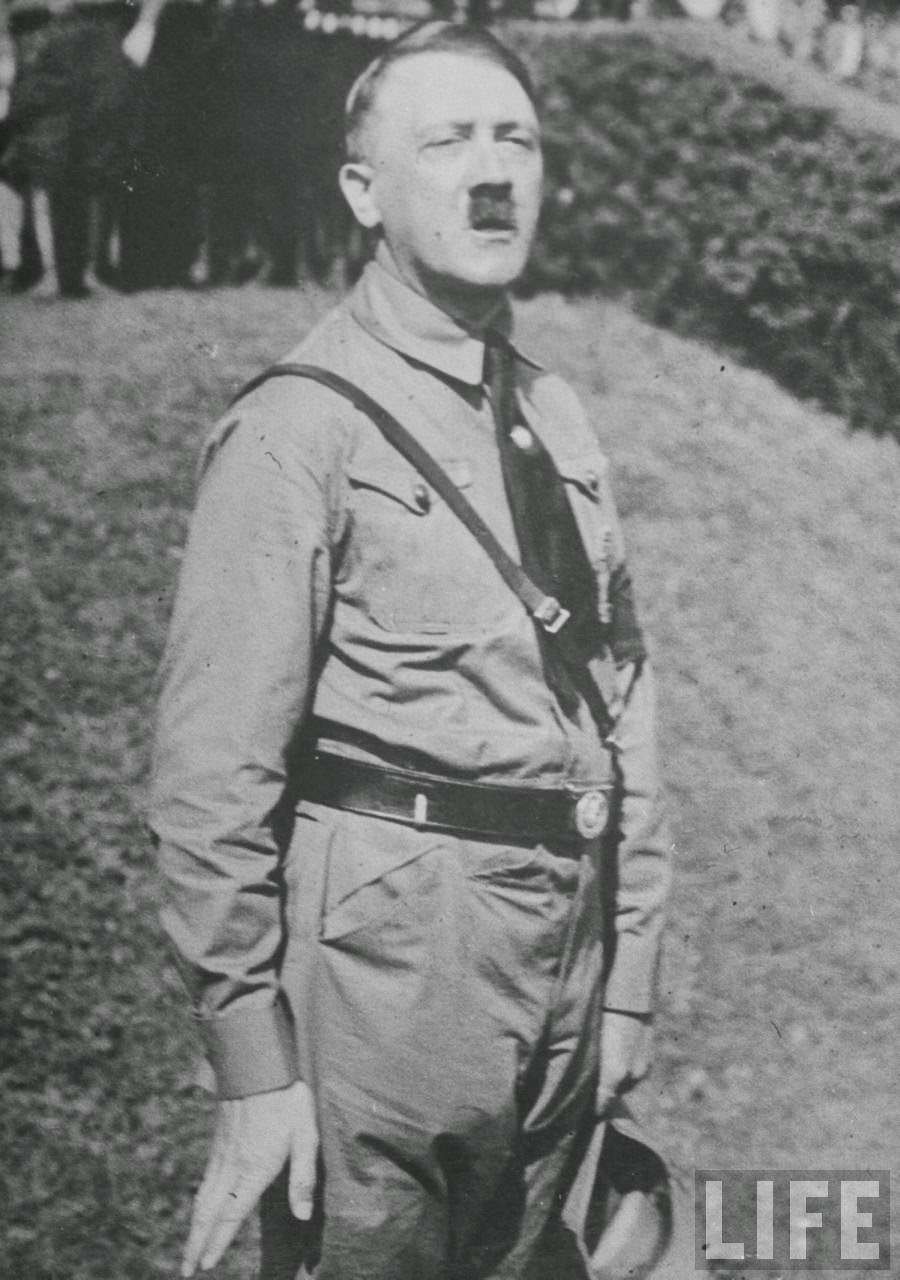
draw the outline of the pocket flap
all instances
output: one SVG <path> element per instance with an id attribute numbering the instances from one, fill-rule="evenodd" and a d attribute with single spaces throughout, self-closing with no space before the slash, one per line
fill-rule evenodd
<path id="1" fill-rule="evenodd" d="M 350 465 L 348 472 L 350 482 L 354 487 L 374 490 L 394 499 L 416 514 L 425 515 L 436 502 L 441 500 L 434 488 L 409 464 L 398 456 L 397 463 L 381 463 L 355 462 Z M 464 488 L 472 484 L 472 469 L 468 458 L 436 460 L 458 488 Z"/>

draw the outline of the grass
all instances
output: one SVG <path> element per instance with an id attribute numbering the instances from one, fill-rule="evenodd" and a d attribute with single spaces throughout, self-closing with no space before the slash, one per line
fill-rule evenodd
<path id="1" fill-rule="evenodd" d="M 579 385 L 614 458 L 618 492 L 663 691 L 665 769 L 674 812 L 679 867 L 666 950 L 658 1065 L 645 1093 L 646 1106 L 671 1150 L 687 1165 L 888 1167 L 900 1146 L 896 1102 L 898 920 L 891 894 L 900 835 L 897 564 L 899 451 L 893 442 L 845 433 L 844 424 L 797 403 L 760 375 L 726 366 L 715 352 L 652 329 L 616 305 L 544 297 L 521 306 L 524 342 Z M 211 1114 L 192 1084 L 195 1047 L 183 995 L 156 928 L 152 865 L 140 818 L 155 676 L 192 492 L 194 459 L 204 430 L 245 376 L 285 350 L 331 301 L 324 292 L 279 293 L 250 288 L 237 292 L 101 297 L 84 304 L 8 301 L 1 315 L 4 474 L 3 679 L 2 865 L 4 1238 L 0 1274 L 37 1280 L 149 1280 L 174 1274 Z M 237 1280 L 253 1274 L 252 1228 L 216 1274 Z"/>

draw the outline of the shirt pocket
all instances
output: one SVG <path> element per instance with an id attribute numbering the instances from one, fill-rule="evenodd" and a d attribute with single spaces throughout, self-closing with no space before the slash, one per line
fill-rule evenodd
<path id="1" fill-rule="evenodd" d="M 582 538 L 584 546 L 598 583 L 598 611 L 600 623 L 607 624 L 610 620 L 609 584 L 615 557 L 616 539 L 616 523 L 608 487 L 608 463 L 604 456 L 593 450 L 561 458 L 555 464 L 562 480 Z"/>
<path id="2" fill-rule="evenodd" d="M 350 465 L 348 477 L 352 494 L 353 522 L 341 590 L 344 601 L 362 610 L 382 629 L 393 633 L 458 634 L 483 631 L 496 623 L 517 604 L 501 582 L 495 582 L 496 571 L 475 538 L 432 487 L 415 469 L 401 459 L 395 464 L 359 460 Z M 460 491 L 472 490 L 474 471 L 468 458 L 440 459 L 439 464 Z"/>

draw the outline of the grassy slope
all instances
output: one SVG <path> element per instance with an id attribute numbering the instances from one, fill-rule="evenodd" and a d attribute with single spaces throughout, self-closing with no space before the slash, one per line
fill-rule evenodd
<path id="1" fill-rule="evenodd" d="M 699 1160 L 729 1152 L 764 1165 L 774 1152 L 799 1164 L 885 1160 L 900 1147 L 892 1093 L 897 1029 L 898 923 L 892 896 L 893 867 L 900 838 L 897 656 L 900 637 L 897 495 L 900 453 L 883 442 L 844 435 L 840 423 L 799 405 L 758 374 L 723 367 L 715 353 L 652 331 L 613 306 L 556 304 L 550 316 L 538 303 L 533 318 L 554 343 L 552 361 L 594 392 L 599 429 L 615 456 L 620 496 L 665 699 L 664 763 L 675 809 L 681 873 L 671 935 L 668 985 L 676 1052 L 659 1081 L 670 1093 Z M 709 1076 L 683 1110 L 684 1068 L 702 1062 Z"/>
<path id="2" fill-rule="evenodd" d="M 900 842 L 896 789 L 898 725 L 897 493 L 900 455 L 894 443 L 844 434 L 841 423 L 798 405 L 758 374 L 725 368 L 712 352 L 650 329 L 616 306 L 544 298 L 521 309 L 530 345 L 582 387 L 616 463 L 617 486 L 664 691 L 665 768 L 673 800 L 680 867 L 667 952 L 661 1058 L 647 1098 L 670 1144 L 688 1164 L 887 1165 L 899 1148 L 895 1105 L 897 926 L 888 867 Z M 177 982 L 157 940 L 148 857 L 137 816 L 146 756 L 153 669 L 163 637 L 198 442 L 206 424 L 240 379 L 286 347 L 329 300 L 248 289 L 232 293 L 109 298 L 79 305 L 17 301 L 0 313 L 8 538 L 3 607 L 4 717 L 14 728 L 4 747 L 4 946 L 10 1017 L 2 1131 L 13 1229 L 4 1259 L 8 1275 L 36 1280 L 137 1280 L 171 1274 L 207 1114 L 190 1089 L 192 1043 Z M 248 1276 L 252 1249 L 246 1241 L 218 1274 Z"/>

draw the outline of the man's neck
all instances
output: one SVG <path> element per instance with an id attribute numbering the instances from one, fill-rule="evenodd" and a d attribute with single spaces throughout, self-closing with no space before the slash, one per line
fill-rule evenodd
<path id="1" fill-rule="evenodd" d="M 437 280 L 426 287 L 418 278 L 409 278 L 412 273 L 402 271 L 385 242 L 381 240 L 375 253 L 380 265 L 397 279 L 441 310 L 464 329 L 475 336 L 482 336 L 504 305 L 507 294 L 504 288 L 470 289 L 463 287 L 455 289 Z"/>

